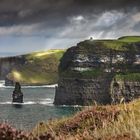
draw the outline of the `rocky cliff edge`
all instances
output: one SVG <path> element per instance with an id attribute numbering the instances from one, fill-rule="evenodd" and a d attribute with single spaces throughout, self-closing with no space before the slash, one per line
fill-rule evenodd
<path id="1" fill-rule="evenodd" d="M 59 79 L 58 86 L 56 89 L 56 94 L 54 104 L 59 105 L 87 105 L 91 104 L 95 102 L 97 103 L 104 104 L 116 103 L 124 101 L 130 101 L 136 98 L 140 97 L 140 36 L 129 36 L 127 37 L 122 37 L 116 40 L 97 40 L 89 39 L 91 40 L 86 40 L 77 44 L 77 46 L 72 47 L 68 49 L 61 60 L 59 67 Z"/>

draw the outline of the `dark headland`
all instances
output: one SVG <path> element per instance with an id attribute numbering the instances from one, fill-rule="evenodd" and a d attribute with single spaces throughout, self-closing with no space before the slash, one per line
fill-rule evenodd
<path id="1" fill-rule="evenodd" d="M 118 103 L 122 101 L 128 102 L 140 97 L 140 36 L 130 36 L 128 37 L 122 37 L 116 40 L 97 40 L 89 39 L 91 40 L 86 40 L 77 44 L 77 46 L 72 47 L 68 49 L 62 58 L 59 67 L 59 80 L 54 103 L 56 105 L 89 105 L 95 102 L 102 104 Z"/>

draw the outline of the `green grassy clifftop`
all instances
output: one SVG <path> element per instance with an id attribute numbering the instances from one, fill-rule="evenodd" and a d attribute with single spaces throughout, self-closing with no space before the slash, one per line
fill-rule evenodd
<path id="1" fill-rule="evenodd" d="M 140 46 L 140 36 L 125 36 L 115 40 L 117 39 L 111 40 L 97 40 L 89 39 L 91 40 L 86 40 L 77 44 L 78 45 L 68 49 L 68 50 L 65 54 L 60 64 L 60 73 L 65 76 L 69 77 L 75 74 L 75 76 L 77 75 L 84 76 L 84 78 L 88 77 L 88 76 L 92 77 L 97 76 L 104 72 L 105 69 L 111 70 L 112 67 L 115 71 L 117 73 L 125 72 L 128 75 L 133 73 L 137 73 L 138 76 L 140 67 L 139 69 Z M 77 68 L 78 66 L 79 70 L 73 68 L 77 67 L 75 68 Z M 80 68 L 84 68 L 82 69 L 80 71 Z M 73 56 L 72 54 L 73 51 Z"/>
<path id="2" fill-rule="evenodd" d="M 91 39 L 83 41 L 79 43 L 75 46 L 68 49 L 62 58 L 59 67 L 59 76 L 60 78 L 56 92 L 55 101 L 54 103 L 57 105 L 66 104 L 71 105 L 75 104 L 82 105 L 87 105 L 91 104 L 95 101 L 100 104 L 110 104 L 111 102 L 116 103 L 123 99 L 127 102 L 139 97 L 140 95 L 140 36 L 125 36 L 127 37 L 122 37 L 118 39 L 110 40 L 97 40 Z"/>

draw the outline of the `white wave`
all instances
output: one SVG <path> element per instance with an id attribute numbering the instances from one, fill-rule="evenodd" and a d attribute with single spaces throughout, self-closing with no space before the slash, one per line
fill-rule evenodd
<path id="1" fill-rule="evenodd" d="M 8 101 L 6 102 L 0 102 L 1 105 L 6 104 L 11 104 L 13 103 Z"/>
<path id="2" fill-rule="evenodd" d="M 58 86 L 58 84 L 54 84 L 56 85 L 49 85 L 35 86 L 21 86 L 21 87 L 26 89 L 27 88 L 54 88 Z M 0 87 L 7 88 L 14 88 L 14 86 L 7 86 L 3 85 L 5 86 L 0 86 Z"/>
<path id="3" fill-rule="evenodd" d="M 51 106 L 49 105 L 53 106 L 53 101 L 39 101 L 41 102 L 37 101 L 38 102 L 32 101 L 26 101 L 22 103 L 15 103 L 7 101 L 8 102 L 0 102 L 0 105 L 13 105 L 11 104 L 18 105 L 33 105 L 37 104 L 42 105 L 48 105 Z"/>
<path id="4" fill-rule="evenodd" d="M 24 105 L 29 105 L 36 104 L 36 102 L 32 101 L 28 101 L 26 102 L 20 103 Z M 13 102 L 13 104 L 14 104 L 14 103 Z"/>
<path id="5" fill-rule="evenodd" d="M 0 80 L 0 88 L 4 88 L 5 86 L 5 81 L 4 80 Z"/>
<path id="6" fill-rule="evenodd" d="M 58 86 L 58 84 L 54 84 L 52 85 L 48 85 L 34 86 L 22 86 L 22 88 L 54 88 Z M 14 88 L 14 86 L 5 86 L 5 80 L 0 80 L 0 88 Z"/>
<path id="7" fill-rule="evenodd" d="M 52 99 L 50 98 L 46 98 L 44 99 L 44 98 L 39 100 L 44 101 L 52 101 Z"/>
<path id="8" fill-rule="evenodd" d="M 83 106 L 80 105 L 58 105 L 62 107 L 74 107 L 74 108 L 83 107 Z M 85 106 L 84 107 L 85 107 Z"/>
<path id="9" fill-rule="evenodd" d="M 35 102 L 29 101 L 30 102 L 19 103 L 15 103 L 7 101 L 8 102 L 0 102 L 1 105 L 12 104 L 23 104 L 21 105 L 28 104 L 35 104 Z"/>
<path id="10" fill-rule="evenodd" d="M 8 102 L 0 102 L 0 105 L 11 105 L 9 104 L 13 105 L 11 104 L 16 105 L 38 105 L 36 104 L 40 105 L 53 106 L 54 106 L 53 101 L 52 99 L 48 98 L 45 99 L 40 101 L 35 101 L 37 102 L 33 101 L 26 101 L 23 103 L 15 103 L 7 101 Z M 77 108 L 81 108 L 84 106 L 78 105 L 58 105 L 58 107 L 72 107 Z"/>
<path id="11" fill-rule="evenodd" d="M 44 105 L 53 104 L 54 100 L 50 98 L 47 98 L 43 99 L 39 99 L 41 100 L 37 103 Z"/>
<path id="12" fill-rule="evenodd" d="M 46 88 L 44 87 L 49 88 L 54 88 L 59 85 L 55 84 L 53 85 L 47 85 L 35 86 L 22 86 L 22 88 L 44 88 L 42 87 Z"/>
<path id="13" fill-rule="evenodd" d="M 38 104 L 44 105 L 53 104 L 53 102 L 51 101 L 43 101 L 38 103 Z"/>
<path id="14" fill-rule="evenodd" d="M 12 86 L 4 86 L 6 85 L 2 86 L 2 87 L 0 85 L 0 88 L 6 88 L 14 89 L 16 87 Z"/>

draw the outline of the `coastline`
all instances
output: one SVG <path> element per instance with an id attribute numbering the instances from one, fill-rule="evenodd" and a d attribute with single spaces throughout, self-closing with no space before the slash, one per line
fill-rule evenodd
<path id="1" fill-rule="evenodd" d="M 22 88 L 54 88 L 58 86 L 58 84 L 53 84 L 47 85 L 43 84 L 45 85 L 41 84 L 38 84 L 34 85 L 30 84 L 26 85 L 28 84 L 23 84 L 22 86 L 21 84 Z M 14 88 L 14 86 L 8 85 L 5 86 L 5 80 L 0 80 L 0 88 Z"/>

